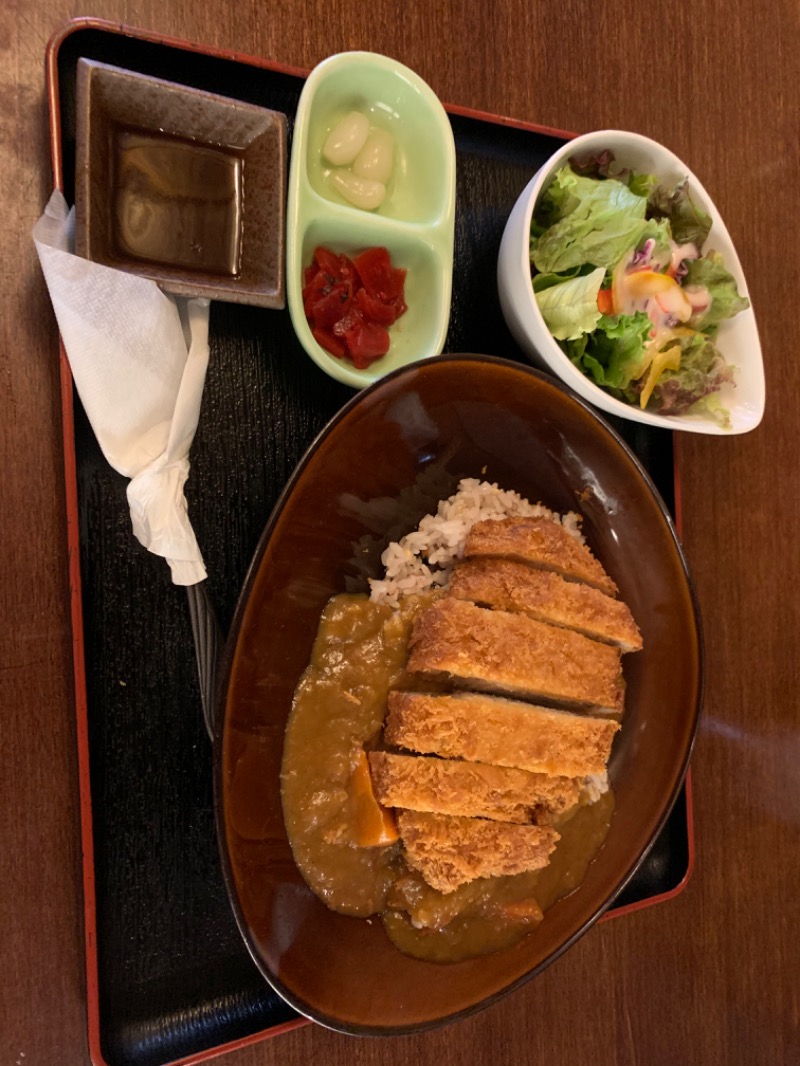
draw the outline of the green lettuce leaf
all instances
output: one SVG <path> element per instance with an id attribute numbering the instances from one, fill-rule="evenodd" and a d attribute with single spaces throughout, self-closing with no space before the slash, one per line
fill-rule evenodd
<path id="1" fill-rule="evenodd" d="M 605 274 L 604 268 L 600 267 L 590 273 L 572 278 L 534 293 L 535 298 L 546 324 L 552 335 L 559 340 L 566 340 L 579 337 L 582 333 L 589 333 L 594 330 L 601 316 L 597 306 L 597 295 Z"/>
<path id="2" fill-rule="evenodd" d="M 626 168 L 621 168 L 617 165 L 614 153 L 609 148 L 580 159 L 574 156 L 569 158 L 570 168 L 578 175 L 584 177 L 603 179 L 615 178 L 627 185 L 631 192 L 647 199 L 652 191 L 659 185 L 659 179 L 655 175 L 636 172 Z"/>
<path id="3" fill-rule="evenodd" d="M 625 390 L 640 372 L 652 324 L 648 316 L 642 312 L 637 312 L 633 315 L 602 315 L 593 334 L 574 340 L 567 340 L 562 346 L 573 363 L 600 386 L 616 390 Z"/>
<path id="4" fill-rule="evenodd" d="M 559 273 L 535 274 L 532 280 L 534 292 L 540 292 L 555 285 L 561 284 L 566 280 L 581 276 L 590 274 L 593 269 L 589 263 L 581 267 L 575 267 L 567 271 Z"/>
<path id="5" fill-rule="evenodd" d="M 568 166 L 558 171 L 543 199 L 537 220 L 541 225 L 553 221 L 544 233 L 531 239 L 531 260 L 540 273 L 557 273 L 588 263 L 594 266 L 613 267 L 628 250 L 636 246 L 645 228 L 646 199 L 631 192 L 625 184 L 614 179 L 600 180 L 577 176 Z"/>
<path id="6" fill-rule="evenodd" d="M 681 365 L 678 371 L 665 371 L 658 380 L 647 407 L 666 415 L 677 415 L 702 408 L 711 413 L 723 426 L 729 423 L 729 414 L 717 398 L 710 399 L 725 384 L 733 380 L 734 368 L 728 364 L 710 339 L 701 334 L 685 337 L 675 337 L 670 343 L 679 343 L 681 348 Z M 638 397 L 644 383 L 643 379 L 631 384 L 625 391 L 625 398 L 632 403 L 638 403 Z"/>
<path id="7" fill-rule="evenodd" d="M 647 239 L 654 239 L 655 245 L 651 257 L 652 261 L 662 268 L 669 264 L 672 254 L 671 238 L 672 234 L 669 219 L 648 219 L 638 243 L 637 248 L 641 248 Z"/>
<path id="8" fill-rule="evenodd" d="M 580 159 L 574 156 L 569 158 L 569 164 L 575 174 L 584 177 L 603 179 L 615 176 L 611 173 L 615 163 L 615 155 L 609 148 Z"/>
<path id="9" fill-rule="evenodd" d="M 568 165 L 559 169 L 555 174 L 550 184 L 537 205 L 532 226 L 532 235 L 535 235 L 537 228 L 541 235 L 552 225 L 573 209 L 576 203 L 573 192 L 576 176 Z"/>
<path id="10" fill-rule="evenodd" d="M 648 218 L 669 218 L 673 239 L 679 244 L 693 242 L 700 250 L 708 236 L 712 224 L 711 219 L 692 199 L 688 190 L 688 179 L 685 179 L 670 190 L 661 184 L 651 191 L 648 201 Z"/>
<path id="11" fill-rule="evenodd" d="M 659 180 L 656 175 L 633 172 L 630 172 L 627 183 L 630 191 L 636 195 L 641 196 L 648 199 L 659 184 Z"/>
<path id="12" fill-rule="evenodd" d="M 711 392 L 696 402 L 688 409 L 688 413 L 699 413 L 703 412 L 709 415 L 724 429 L 730 429 L 732 425 L 731 417 L 729 409 L 725 407 L 720 397 L 718 392 Z"/>
<path id="13" fill-rule="evenodd" d="M 721 256 L 715 252 L 709 252 L 706 256 L 687 262 L 687 272 L 683 282 L 684 286 L 696 285 L 706 287 L 712 299 L 707 310 L 694 316 L 689 324 L 692 328 L 708 333 L 715 331 L 721 322 L 750 307 L 749 301 L 738 293 L 735 279 L 725 267 Z"/>

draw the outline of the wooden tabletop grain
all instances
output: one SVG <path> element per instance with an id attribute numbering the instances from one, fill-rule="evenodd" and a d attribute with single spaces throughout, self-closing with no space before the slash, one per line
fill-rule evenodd
<path id="1" fill-rule="evenodd" d="M 365 8 L 338 0 L 269 4 L 233 0 L 98 0 L 90 14 L 200 43 L 308 68 L 332 52 L 361 47 L 392 54 L 419 72 L 446 102 L 563 129 L 628 128 L 662 140 L 698 173 L 718 205 L 739 251 L 760 326 L 767 376 L 767 414 L 757 431 L 735 438 L 678 435 L 677 459 L 682 488 L 684 544 L 699 594 L 706 638 L 707 696 L 693 762 L 697 862 L 688 887 L 675 899 L 596 927 L 536 980 L 470 1020 L 423 1036 L 381 1040 L 350 1038 L 310 1025 L 223 1056 L 225 1066 L 503 1063 L 776 1066 L 800 1062 L 800 845 L 800 360 L 797 329 L 800 258 L 797 225 L 799 59 L 797 4 L 791 0 L 676 3 L 660 9 L 631 0 L 599 5 L 502 0 L 482 6 L 451 0 L 407 4 L 374 0 Z M 44 80 L 44 52 L 50 35 L 70 17 L 90 13 L 67 0 L 5 0 L 0 13 L 0 196 L 7 218 L 0 230 L 0 527 L 2 531 L 0 598 L 0 945 L 0 1061 L 6 1066 L 81 1066 L 88 1062 L 76 746 L 68 603 L 65 501 L 56 328 L 29 234 L 52 188 Z"/>

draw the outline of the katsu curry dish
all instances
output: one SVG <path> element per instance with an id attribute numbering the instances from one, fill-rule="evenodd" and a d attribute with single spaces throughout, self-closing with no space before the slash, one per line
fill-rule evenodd
<path id="1" fill-rule="evenodd" d="M 338 594 L 324 607 L 310 662 L 297 687 L 285 735 L 281 782 L 284 817 L 295 861 L 309 887 L 333 911 L 381 922 L 392 942 L 404 953 L 433 961 L 452 962 L 509 947 L 534 929 L 549 906 L 578 887 L 607 834 L 615 805 L 607 771 L 614 738 L 622 726 L 625 696 L 623 657 L 642 648 L 641 634 L 616 585 L 584 541 L 577 514 L 560 515 L 486 482 L 464 478 L 457 492 L 383 553 L 384 577 L 370 582 L 370 595 Z"/>

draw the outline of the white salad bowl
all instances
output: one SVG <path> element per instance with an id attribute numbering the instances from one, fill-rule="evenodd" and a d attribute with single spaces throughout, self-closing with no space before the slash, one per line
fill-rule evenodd
<path id="1" fill-rule="evenodd" d="M 689 168 L 669 150 L 645 136 L 620 130 L 602 130 L 583 135 L 565 143 L 532 178 L 515 204 L 507 222 L 500 247 L 497 274 L 500 303 L 510 332 L 531 361 L 558 377 L 579 396 L 610 415 L 669 429 L 721 435 L 747 432 L 757 427 L 763 417 L 765 398 L 763 362 L 754 312 L 751 306 L 721 324 L 714 343 L 734 370 L 734 382 L 723 386 L 718 397 L 731 418 L 726 427 L 709 411 L 688 412 L 680 415 L 664 415 L 626 403 L 593 382 L 574 365 L 550 333 L 537 304 L 531 282 L 530 237 L 532 217 L 539 200 L 555 174 L 572 156 L 583 157 L 611 149 L 619 166 L 657 175 L 663 184 L 672 185 L 687 178 L 691 199 L 710 216 L 713 225 L 703 250 L 713 249 L 720 253 L 742 296 L 748 297 L 746 281 L 731 238 L 711 198 Z"/>

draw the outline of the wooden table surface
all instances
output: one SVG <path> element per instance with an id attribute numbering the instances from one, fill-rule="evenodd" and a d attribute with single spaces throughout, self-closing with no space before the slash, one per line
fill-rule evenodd
<path id="1" fill-rule="evenodd" d="M 56 328 L 29 234 L 52 188 L 43 68 L 47 39 L 68 18 L 89 13 L 158 32 L 308 68 L 330 53 L 357 47 L 389 53 L 417 70 L 447 102 L 575 131 L 614 126 L 641 131 L 667 144 L 699 174 L 724 216 L 740 254 L 760 326 L 767 375 L 768 411 L 758 431 L 734 438 L 679 436 L 677 454 L 683 488 L 684 544 L 699 593 L 706 637 L 707 697 L 693 762 L 697 862 L 687 889 L 673 900 L 596 927 L 543 975 L 482 1014 L 439 1032 L 390 1040 L 347 1038 L 311 1025 L 223 1056 L 226 1066 L 285 1064 L 503 1063 L 776 1066 L 800 1062 L 799 1002 L 800 824 L 800 369 L 797 335 L 800 262 L 797 222 L 799 63 L 797 3 L 698 0 L 657 9 L 628 0 L 602 5 L 499 0 L 482 8 L 455 0 L 405 4 L 373 0 L 366 9 L 340 1 L 269 4 L 224 0 L 98 0 L 91 12 L 66 0 L 6 0 L 0 13 L 1 193 L 7 220 L 1 230 L 0 401 L 2 536 L 0 679 L 0 921 L 3 964 L 0 997 L 0 1062 L 12 1066 L 70 1066 L 88 1063 L 76 750 L 66 572 L 67 561 Z"/>

